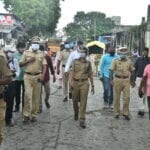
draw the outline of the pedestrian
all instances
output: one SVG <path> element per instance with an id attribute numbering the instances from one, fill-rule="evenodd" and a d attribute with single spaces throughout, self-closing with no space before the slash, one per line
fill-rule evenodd
<path id="1" fill-rule="evenodd" d="M 24 78 L 23 80 L 24 72 L 24 68 L 22 67 L 20 67 L 20 72 L 19 76 L 16 76 L 15 80 L 16 84 L 16 88 L 15 103 L 15 107 L 14 112 L 19 112 L 20 108 L 20 104 L 22 100 L 22 108 L 23 110 L 24 102 L 24 94 L 25 90 L 24 85 Z M 14 59 L 15 57 L 18 61 L 19 62 L 23 54 L 23 53 L 26 49 L 26 44 L 23 42 L 18 42 L 16 48 L 17 50 L 14 54 Z"/>
<path id="2" fill-rule="evenodd" d="M 89 80 L 91 85 L 91 91 L 93 95 L 94 93 L 94 89 L 93 76 L 92 69 L 90 61 L 86 60 L 87 52 L 87 48 L 83 47 L 85 48 L 78 50 L 78 59 L 75 59 L 72 64 L 72 81 L 71 79 L 72 95 L 73 104 L 74 114 L 74 120 L 78 120 L 78 116 L 79 118 L 80 125 L 82 128 L 86 128 L 85 119 L 86 119 L 85 114 L 86 112 L 87 102 L 89 87 Z M 78 104 L 80 101 L 80 107 Z"/>
<path id="3" fill-rule="evenodd" d="M 81 49 L 83 49 L 84 45 L 82 41 L 78 41 L 77 44 L 77 46 L 74 51 L 71 52 L 65 66 L 65 73 L 68 74 L 69 74 L 70 68 L 72 64 L 73 60 L 80 58 L 79 57 L 78 51 Z"/>
<path id="4" fill-rule="evenodd" d="M 60 47 L 60 51 L 57 51 L 54 63 L 55 72 L 57 85 L 58 85 L 58 89 L 61 89 L 62 87 L 63 82 L 63 78 L 62 75 L 63 77 L 62 72 L 62 63 L 61 61 L 59 66 L 58 64 L 59 62 L 58 58 L 59 60 L 59 56 L 62 50 L 63 51 L 65 49 L 64 44 L 61 44 Z M 57 70 L 60 70 L 59 74 L 57 74 Z M 59 67 L 59 68 L 56 67 L 60 66 Z"/>
<path id="5" fill-rule="evenodd" d="M 69 84 L 71 84 L 72 74 L 72 67 L 71 69 L 72 63 L 74 60 L 79 58 L 79 54 L 78 53 L 80 49 L 83 49 L 84 45 L 82 41 L 78 41 L 77 44 L 77 46 L 75 46 L 74 50 L 71 52 L 66 63 L 65 68 L 65 74 L 69 80 Z M 72 94 L 71 89 L 70 87 L 69 94 L 69 98 L 72 99 Z"/>
<path id="6" fill-rule="evenodd" d="M 4 99 L 4 86 L 10 83 L 11 82 L 11 78 L 12 74 L 10 70 L 7 65 L 7 61 L 5 56 L 3 55 L 5 55 L 0 47 L 0 145 L 2 144 L 3 138 L 3 131 L 2 131 L 4 126 L 5 114 L 4 116 L 5 112 L 5 107 L 6 105 Z"/>
<path id="7" fill-rule="evenodd" d="M 108 108 L 113 108 L 113 88 L 110 82 L 110 68 L 113 61 L 115 59 L 119 57 L 115 52 L 115 47 L 112 46 L 108 48 L 108 53 L 103 55 L 101 59 L 100 60 L 100 65 L 99 72 L 100 80 L 102 81 L 104 90 L 103 98 L 104 100 L 104 108 L 110 107 Z"/>
<path id="8" fill-rule="evenodd" d="M 58 52 L 57 63 L 57 70 L 56 72 L 58 76 L 60 73 L 60 65 L 62 65 L 62 73 L 63 87 L 63 93 L 64 99 L 63 97 L 63 102 L 67 102 L 68 101 L 68 97 L 69 93 L 68 94 L 69 88 L 69 81 L 68 83 L 69 79 L 68 76 L 65 75 L 65 66 L 67 61 L 70 54 L 70 46 L 69 44 L 65 44 L 65 49 L 62 50 Z"/>
<path id="9" fill-rule="evenodd" d="M 140 84 L 138 94 L 139 92 L 139 97 L 142 98 L 146 92 L 147 101 L 148 105 L 149 119 L 150 121 L 150 64 L 149 64 L 145 67 L 142 79 Z"/>
<path id="10" fill-rule="evenodd" d="M 130 83 L 133 88 L 135 85 L 135 83 L 133 78 L 134 74 L 134 67 L 131 61 L 127 57 L 128 49 L 125 47 L 121 47 L 120 49 L 119 47 L 118 53 L 120 57 L 116 59 L 112 62 L 112 64 L 110 68 L 110 76 L 111 84 L 113 85 L 114 95 L 114 108 L 115 118 L 118 119 L 121 112 L 120 109 L 120 102 L 121 92 L 123 95 L 122 94 L 123 103 L 123 108 L 122 112 L 123 116 L 126 120 L 130 120 L 129 114 L 129 110 L 130 94 Z"/>
<path id="11" fill-rule="evenodd" d="M 7 59 L 8 59 L 8 64 L 7 64 L 12 73 L 13 77 L 12 75 L 12 80 L 7 86 L 5 91 L 6 105 L 5 119 L 6 125 L 7 126 L 11 127 L 14 126 L 13 117 L 13 111 L 14 101 L 16 93 L 16 81 L 15 83 L 16 77 L 18 77 L 20 73 L 20 69 L 18 60 L 15 58 L 14 57 L 14 51 L 13 49 L 9 49 L 5 51 Z"/>
<path id="12" fill-rule="evenodd" d="M 149 50 L 146 46 L 143 51 L 142 57 L 137 58 L 137 59 L 134 66 L 135 68 L 135 73 L 136 89 L 137 94 L 138 96 L 138 91 L 143 75 L 145 66 L 149 64 L 150 64 L 150 58 L 148 57 L 149 53 Z M 142 95 L 144 96 L 141 98 L 139 96 L 137 100 L 138 106 L 139 111 L 138 109 L 138 115 L 142 116 L 140 117 L 144 116 L 145 110 L 145 103 L 146 95 Z"/>
<path id="13" fill-rule="evenodd" d="M 55 73 L 51 57 L 51 55 L 48 55 L 51 53 L 48 51 L 51 51 L 50 47 L 48 46 L 46 50 L 47 52 L 46 54 L 44 51 L 45 58 L 47 63 L 46 67 L 46 71 L 44 77 L 44 81 L 43 79 L 42 85 L 44 86 L 45 96 L 44 100 L 45 102 L 46 108 L 49 109 L 51 107 L 49 102 L 50 92 L 50 73 L 51 71 L 51 75 L 53 75 L 53 82 L 57 81 L 56 80 Z M 50 69 L 50 72 L 49 71 Z M 42 111 L 42 108 L 41 109 Z"/>
<path id="14" fill-rule="evenodd" d="M 39 109 L 40 98 L 41 88 L 41 82 L 43 82 L 45 73 L 46 71 L 46 66 L 47 64 L 45 58 L 43 54 L 39 49 L 40 46 L 39 45 L 40 38 L 36 36 L 34 37 L 33 37 L 31 41 L 31 45 L 29 49 L 24 52 L 22 57 L 20 61 L 20 66 L 23 67 L 24 67 L 24 75 L 25 93 L 24 106 L 23 111 L 23 115 L 24 119 L 23 121 L 24 123 L 28 123 L 30 119 L 33 122 L 37 121 L 37 113 Z"/>

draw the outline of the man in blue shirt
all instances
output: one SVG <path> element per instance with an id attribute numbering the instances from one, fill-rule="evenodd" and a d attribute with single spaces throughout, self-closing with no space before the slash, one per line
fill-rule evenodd
<path id="1" fill-rule="evenodd" d="M 103 94 L 104 102 L 104 107 L 108 107 L 108 105 L 111 109 L 113 105 L 113 92 L 112 85 L 110 83 L 109 71 L 111 64 L 113 60 L 119 57 L 116 53 L 115 55 L 115 48 L 111 46 L 111 47 L 108 48 L 108 53 L 102 56 L 102 57 L 100 61 L 100 66 L 99 70 L 100 80 L 102 81 L 104 90 L 104 96 Z"/>

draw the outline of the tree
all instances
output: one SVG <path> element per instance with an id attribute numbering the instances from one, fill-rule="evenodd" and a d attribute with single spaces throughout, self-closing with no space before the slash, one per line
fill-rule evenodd
<path id="1" fill-rule="evenodd" d="M 67 36 L 71 37 L 73 39 L 82 39 L 82 40 L 95 38 L 98 34 L 99 35 L 110 32 L 114 27 L 115 25 L 113 21 L 109 18 L 107 18 L 105 14 L 100 12 L 92 12 L 86 13 L 82 11 L 78 12 L 77 13 L 74 17 L 74 19 L 73 23 L 69 23 L 64 29 L 65 33 L 66 31 Z"/>
<path id="2" fill-rule="evenodd" d="M 42 34 L 42 35 L 51 34 L 54 32 L 60 16 L 60 10 L 61 12 L 60 5 L 60 0 L 23 0 L 25 1 L 19 0 L 4 0 L 5 8 L 10 11 L 12 11 L 12 13 L 18 17 L 25 23 L 28 28 L 28 31 L 29 35 Z"/>

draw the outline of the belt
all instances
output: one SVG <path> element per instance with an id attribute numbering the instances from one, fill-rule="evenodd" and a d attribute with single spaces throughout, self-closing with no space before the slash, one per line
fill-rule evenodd
<path id="1" fill-rule="evenodd" d="M 25 72 L 26 74 L 34 76 L 41 74 L 39 73 L 35 73 Z"/>
<path id="2" fill-rule="evenodd" d="M 127 76 L 123 76 L 115 75 L 116 78 L 125 79 L 130 78 Z"/>
<path id="3" fill-rule="evenodd" d="M 3 99 L 4 97 L 3 93 L 0 93 L 0 99 Z"/>
<path id="4" fill-rule="evenodd" d="M 78 79 L 74 78 L 73 77 L 74 81 L 82 82 L 87 80 L 89 79 Z"/>

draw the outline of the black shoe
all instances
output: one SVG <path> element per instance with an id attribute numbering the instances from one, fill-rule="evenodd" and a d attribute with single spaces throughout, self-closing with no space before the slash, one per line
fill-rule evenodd
<path id="1" fill-rule="evenodd" d="M 63 102 L 67 102 L 68 100 L 68 98 L 66 96 L 63 100 Z"/>
<path id="2" fill-rule="evenodd" d="M 115 118 L 118 119 L 119 119 L 119 115 L 115 115 Z"/>
<path id="3" fill-rule="evenodd" d="M 72 99 L 72 94 L 73 93 L 69 92 L 69 99 Z"/>
<path id="4" fill-rule="evenodd" d="M 14 125 L 14 124 L 11 120 L 10 122 L 6 122 L 6 126 L 9 127 L 13 127 Z"/>
<path id="5" fill-rule="evenodd" d="M 80 122 L 80 127 L 82 128 L 86 128 L 86 126 L 85 122 Z"/>
<path id="6" fill-rule="evenodd" d="M 77 121 L 78 119 L 78 114 L 75 114 L 74 116 L 74 120 Z"/>
<path id="7" fill-rule="evenodd" d="M 42 113 L 42 108 L 40 108 L 37 113 Z"/>
<path id="8" fill-rule="evenodd" d="M 32 117 L 31 120 L 31 122 L 37 122 L 37 118 L 36 117 Z"/>
<path id="9" fill-rule="evenodd" d="M 28 124 L 30 120 L 30 118 L 26 116 L 24 116 L 23 122 L 24 124 Z"/>
<path id="10" fill-rule="evenodd" d="M 145 113 L 144 111 L 139 111 L 138 114 L 139 116 L 143 117 Z"/>
<path id="11" fill-rule="evenodd" d="M 130 119 L 131 118 L 127 115 L 123 115 L 124 119 L 129 121 Z"/>
<path id="12" fill-rule="evenodd" d="M 50 102 L 45 102 L 46 108 L 49 109 L 51 107 L 49 103 Z"/>

